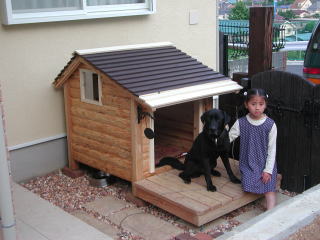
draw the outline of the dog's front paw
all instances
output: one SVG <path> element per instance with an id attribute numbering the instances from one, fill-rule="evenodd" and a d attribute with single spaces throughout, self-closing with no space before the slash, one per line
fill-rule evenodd
<path id="1" fill-rule="evenodd" d="M 209 185 L 211 186 L 207 186 L 207 190 L 213 192 L 215 192 L 217 190 L 215 186 L 213 185 Z"/>
<path id="2" fill-rule="evenodd" d="M 184 183 L 189 184 L 191 183 L 191 179 L 184 179 Z"/>
<path id="3" fill-rule="evenodd" d="M 211 173 L 214 177 L 215 176 L 220 177 L 221 175 L 222 174 L 218 171 L 213 169 L 212 168 Z"/>
<path id="4" fill-rule="evenodd" d="M 230 180 L 232 183 L 239 184 L 241 183 L 241 179 L 240 181 L 237 177 L 233 176 L 231 178 L 230 176 Z"/>
<path id="5" fill-rule="evenodd" d="M 182 172 L 179 174 L 179 177 L 185 182 L 183 183 L 190 184 L 191 182 L 191 178 L 187 176 Z"/>

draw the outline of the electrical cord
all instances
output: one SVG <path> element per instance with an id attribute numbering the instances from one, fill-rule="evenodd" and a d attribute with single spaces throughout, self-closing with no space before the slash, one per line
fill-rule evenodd
<path id="1" fill-rule="evenodd" d="M 232 142 L 231 153 L 233 161 L 233 164 L 232 162 L 234 169 L 238 169 L 237 170 L 238 175 L 240 175 L 239 165 L 237 168 L 235 162 L 234 149 L 235 141 Z M 236 121 L 237 121 L 239 117 L 238 112 L 238 106 L 236 106 L 236 114 L 235 112 L 236 116 Z"/>

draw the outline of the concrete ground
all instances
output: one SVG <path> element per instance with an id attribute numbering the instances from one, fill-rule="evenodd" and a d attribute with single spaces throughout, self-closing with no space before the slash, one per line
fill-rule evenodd
<path id="1" fill-rule="evenodd" d="M 303 61 L 287 61 L 286 71 L 292 73 L 296 74 L 300 76 L 303 76 Z"/>
<path id="2" fill-rule="evenodd" d="M 94 227 L 67 213 L 60 208 L 57 207 L 21 186 L 13 182 L 13 190 L 12 188 L 14 202 L 17 236 L 17 240 L 94 240 L 111 240 L 112 238 L 98 230 Z M 2 240 L 3 235 L 0 227 L 0 240 Z"/>

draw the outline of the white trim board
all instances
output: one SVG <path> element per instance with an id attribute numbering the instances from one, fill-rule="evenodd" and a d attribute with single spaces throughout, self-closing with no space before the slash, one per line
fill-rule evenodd
<path id="1" fill-rule="evenodd" d="M 98 48 L 88 49 L 79 50 L 75 50 L 75 54 L 76 53 L 80 55 L 89 54 L 101 53 L 118 51 L 129 50 L 140 49 L 149 48 L 160 47 L 171 46 L 174 44 L 170 42 L 157 42 L 155 43 L 136 44 L 134 45 L 125 45 L 109 47 Z"/>
<path id="2" fill-rule="evenodd" d="M 39 139 L 28 142 L 23 143 L 21 144 L 10 146 L 8 148 L 9 151 L 17 150 L 23 148 L 28 147 L 39 144 L 55 140 L 63 138 L 67 136 L 65 133 L 63 133 L 58 135 L 57 135 Z"/>
<path id="3" fill-rule="evenodd" d="M 222 80 L 220 81 L 198 85 L 160 92 L 159 92 L 138 96 L 143 100 L 152 108 L 154 109 L 182 103 L 214 96 L 238 91 L 242 89 L 242 87 L 234 81 L 230 80 Z"/>

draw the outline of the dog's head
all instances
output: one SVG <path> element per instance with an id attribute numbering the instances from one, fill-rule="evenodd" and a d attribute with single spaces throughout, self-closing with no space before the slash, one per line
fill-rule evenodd
<path id="1" fill-rule="evenodd" d="M 204 125 L 203 130 L 206 135 L 212 140 L 217 139 L 221 134 L 224 130 L 226 125 L 228 124 L 230 120 L 230 116 L 225 112 L 221 110 L 217 109 L 212 109 L 202 114 L 201 119 L 201 120 Z"/>

